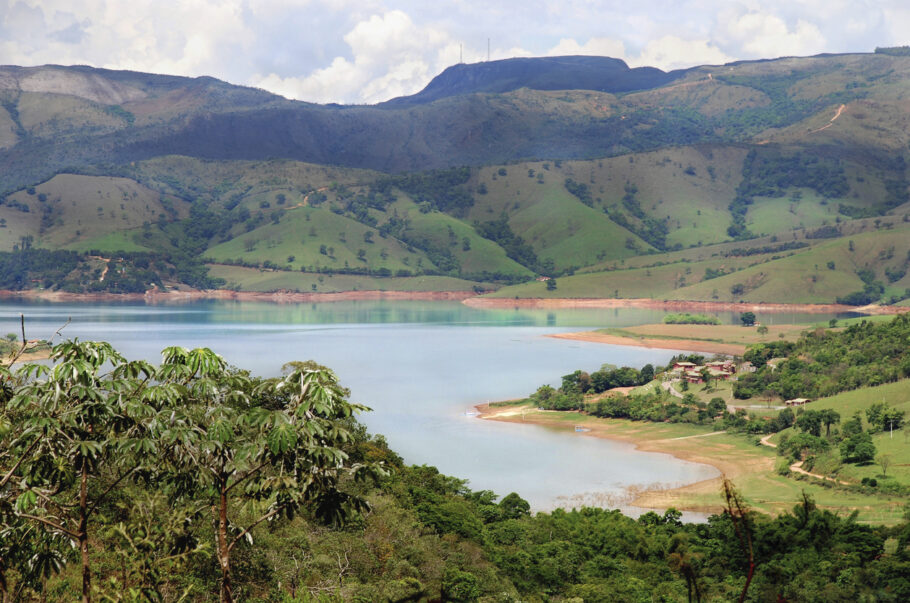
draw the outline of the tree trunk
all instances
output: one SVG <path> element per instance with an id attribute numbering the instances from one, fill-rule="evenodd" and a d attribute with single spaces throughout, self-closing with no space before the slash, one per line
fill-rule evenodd
<path id="1" fill-rule="evenodd" d="M 91 576 L 89 560 L 87 526 L 88 520 L 87 497 L 87 490 L 88 474 L 87 461 L 83 457 L 80 488 L 79 511 L 79 521 L 78 538 L 81 555 L 82 571 L 82 597 L 83 603 L 90 603 L 91 599 Z"/>
<path id="2" fill-rule="evenodd" d="M 217 544 L 217 549 L 219 563 L 222 575 L 220 594 L 220 599 L 221 603 L 232 603 L 230 557 L 229 545 L 227 534 L 228 530 L 227 509 L 227 497 L 224 483 L 220 488 L 220 497 L 218 513 Z"/>

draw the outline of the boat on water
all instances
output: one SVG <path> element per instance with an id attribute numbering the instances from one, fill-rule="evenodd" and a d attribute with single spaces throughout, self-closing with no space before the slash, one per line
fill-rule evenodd
<path id="1" fill-rule="evenodd" d="M 577 425 L 573 428 L 575 432 L 586 432 L 590 431 L 590 429 L 579 425 Z"/>

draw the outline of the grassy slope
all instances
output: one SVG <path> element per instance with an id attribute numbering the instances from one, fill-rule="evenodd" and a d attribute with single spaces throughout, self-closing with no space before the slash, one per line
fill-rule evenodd
<path id="1" fill-rule="evenodd" d="M 381 238 L 377 230 L 355 221 L 335 214 L 325 209 L 306 207 L 289 210 L 277 225 L 271 222 L 208 249 L 205 256 L 216 261 L 239 259 L 252 263 L 261 263 L 267 260 L 282 266 L 289 266 L 298 270 L 303 267 L 314 269 L 319 267 L 340 268 L 348 267 L 377 269 L 386 268 L 394 272 L 405 269 L 432 268 L 433 264 L 422 252 L 409 250 L 397 240 L 390 238 Z M 320 253 L 321 245 L 334 248 L 333 257 Z M 373 243 L 366 243 L 364 236 L 371 232 Z M 364 260 L 358 259 L 359 250 L 365 251 Z M 293 262 L 288 262 L 289 256 L 294 256 Z"/>
<path id="2" fill-rule="evenodd" d="M 129 179 L 123 178 L 62 174 L 36 186 L 34 196 L 23 190 L 8 196 L 9 199 L 26 205 L 31 209 L 29 215 L 8 207 L 2 207 L 0 217 L 5 217 L 12 228 L 15 220 L 17 226 L 28 230 L 16 230 L 15 237 L 0 235 L 0 249 L 9 250 L 21 235 L 30 234 L 36 238 L 35 245 L 49 248 L 92 249 L 97 238 L 100 242 L 99 248 L 114 249 L 104 244 L 112 233 L 140 228 L 145 222 L 153 223 L 168 214 L 160 199 L 160 194 Z M 188 204 L 168 195 L 168 201 L 179 217 L 186 216 Z M 47 207 L 50 213 L 43 230 L 41 218 Z M 141 249 L 134 243 L 127 243 L 129 249 Z M 38 199 L 42 194 L 47 197 L 43 203 Z"/>
<path id="3" fill-rule="evenodd" d="M 567 164 L 573 178 L 588 185 L 599 205 L 624 211 L 621 202 L 627 183 L 639 189 L 636 196 L 642 209 L 651 217 L 665 222 L 669 230 L 666 243 L 671 246 L 678 243 L 684 246 L 714 243 L 728 239 L 725 232 L 730 220 L 727 207 L 741 178 L 741 171 L 745 150 L 734 147 L 727 148 L 706 146 L 671 148 L 652 152 L 588 162 L 574 162 Z M 690 167 L 695 174 L 685 173 Z"/>
<path id="4" fill-rule="evenodd" d="M 744 142 L 781 143 L 791 150 L 814 153 L 814 145 L 842 161 L 851 188 L 844 200 L 824 200 L 808 189 L 788 190 L 783 198 L 759 199 L 748 209 L 747 224 L 754 231 L 789 240 L 791 229 L 834 223 L 837 204 L 877 204 L 884 196 L 883 180 L 896 172 L 862 149 L 906 149 L 910 121 L 904 109 L 910 90 L 910 59 L 877 55 L 848 55 L 699 68 L 668 87 L 619 97 L 582 91 L 539 92 L 524 90 L 486 97 L 482 101 L 503 111 L 519 111 L 529 128 L 546 112 L 570 120 L 600 120 L 637 111 L 686 110 L 717 118 L 733 107 L 738 110 L 770 106 L 765 75 L 788 79 L 787 97 L 812 101 L 827 93 L 845 93 L 845 108 L 832 123 L 840 102 L 817 105 L 814 113 L 790 125 L 759 132 Z M 590 161 L 535 162 L 506 165 L 507 176 L 498 176 L 499 166 L 478 169 L 471 184 L 488 187 L 465 222 L 494 219 L 507 210 L 511 227 L 534 247 L 541 260 L 552 260 L 557 268 L 614 264 L 625 259 L 628 266 L 664 261 L 688 252 L 633 258 L 625 243 L 629 238 L 643 250 L 647 245 L 605 217 L 602 210 L 621 211 L 637 225 L 621 202 L 626 184 L 635 184 L 640 207 L 651 217 L 667 224 L 669 245 L 706 245 L 727 240 L 728 206 L 740 181 L 747 144 L 716 145 L 683 146 Z M 349 187 L 369 184 L 379 173 L 361 169 L 328 167 L 287 160 L 214 161 L 168 156 L 121 168 L 154 190 L 220 205 L 237 203 L 267 216 L 280 208 L 277 195 L 286 197 L 285 209 L 303 203 L 309 192 L 338 182 Z M 732 299 L 729 288 L 741 283 L 749 290 L 740 298 L 755 301 L 826 301 L 860 287 L 853 273 L 860 265 L 816 274 L 816 258 L 807 253 L 775 264 L 700 284 L 703 266 L 624 274 L 619 272 L 583 280 L 561 279 L 556 296 L 642 295 L 688 299 Z M 18 114 L 31 136 L 65 139 L 124 128 L 124 116 L 100 104 L 72 96 L 23 94 Z M 84 249 L 146 249 L 152 242 L 137 237 L 130 213 L 109 202 L 105 186 L 96 192 L 82 191 L 85 210 L 72 227 L 67 216 L 63 228 L 48 228 L 39 244 Z M 488 242 L 480 242 L 463 222 L 429 213 L 411 218 L 415 232 L 452 250 L 466 272 L 491 271 L 525 273 Z M 39 233 L 36 216 L 0 206 L 7 228 L 0 228 L 0 249 L 10 249 L 22 234 Z M 170 113 L 179 99 L 166 96 L 153 102 L 127 103 L 141 124 Z M 586 208 L 561 185 L 567 177 L 589 186 L 595 208 Z M 548 295 L 533 284 L 502 295 Z M 450 243 L 449 226 L 457 238 L 472 238 L 470 252 Z M 888 294 L 902 292 L 909 282 L 906 277 L 891 287 Z M 78 220 L 89 218 L 98 232 L 78 228 Z M 898 259 L 868 261 L 879 271 Z M 93 220 L 91 209 L 100 205 L 105 221 Z M 744 86 L 725 79 L 729 76 L 741 77 Z M 854 90 L 861 90 L 867 98 L 853 99 Z M 333 239 L 321 243 L 337 248 Z M 284 263 L 288 256 L 269 260 Z M 446 106 L 461 106 L 451 99 Z"/>
<path id="5" fill-rule="evenodd" d="M 382 278 L 359 275 L 347 275 L 343 274 L 325 275 L 287 271 L 278 271 L 220 265 L 211 265 L 209 274 L 213 277 L 226 279 L 228 287 L 246 291 L 272 292 L 282 290 L 304 292 L 330 293 L 348 291 L 470 291 L 474 285 L 486 286 L 490 285 L 444 276 L 420 276 L 404 278 Z"/>
<path id="6" fill-rule="evenodd" d="M 857 411 L 863 413 L 864 426 L 865 422 L 864 411 L 873 404 L 884 402 L 895 408 L 905 411 L 910 417 L 910 379 L 897 382 L 843 393 L 813 402 L 810 407 L 816 410 L 829 408 L 837 411 L 841 416 L 842 421 L 848 419 Z M 888 454 L 892 456 L 893 464 L 888 470 L 888 476 L 904 484 L 910 484 L 910 425 L 891 434 L 887 431 L 873 435 L 873 441 L 879 454 Z M 882 469 L 877 463 L 864 466 L 844 465 L 837 474 L 844 479 L 850 481 L 858 481 L 865 477 L 875 477 L 882 480 Z"/>
<path id="7" fill-rule="evenodd" d="M 134 178 L 150 187 L 188 198 L 199 199 L 206 202 L 226 203 L 236 196 L 254 212 L 262 201 L 269 201 L 274 209 L 279 209 L 275 199 L 280 192 L 286 195 L 288 208 L 301 201 L 307 192 L 336 183 L 350 185 L 374 180 L 380 174 L 369 170 L 318 165 L 288 160 L 240 161 L 212 161 L 182 156 L 165 156 L 138 163 L 134 170 Z"/>
<path id="8" fill-rule="evenodd" d="M 679 262 L 662 266 L 577 274 L 569 277 L 559 277 L 556 291 L 548 291 L 544 283 L 528 283 L 503 288 L 490 295 L 498 297 L 614 297 L 651 297 L 659 299 L 810 303 L 833 303 L 837 297 L 863 288 L 863 283 L 856 274 L 857 270 L 870 266 L 876 271 L 876 277 L 885 283 L 884 268 L 906 266 L 910 246 L 910 226 L 895 221 L 895 228 L 856 234 L 832 240 L 811 240 L 812 247 L 773 254 Z M 897 294 L 910 286 L 910 271 L 903 278 L 887 286 L 886 295 Z M 670 259 L 684 257 L 711 257 L 711 247 L 668 255 Z M 704 281 L 705 268 L 736 271 L 721 277 Z M 740 283 L 746 288 L 742 295 L 733 295 L 731 288 Z M 643 264 L 645 258 L 637 258 L 629 264 Z M 651 262 L 659 262 L 662 256 L 650 256 Z M 829 261 L 835 262 L 833 271 L 826 266 Z M 855 251 L 849 249 L 852 240 Z"/>
<path id="9" fill-rule="evenodd" d="M 867 266 L 899 265 L 905 262 L 910 248 L 910 227 L 902 226 L 898 228 L 831 240 L 796 255 L 748 268 L 742 271 L 675 291 L 675 299 L 709 299 L 713 289 L 717 288 L 723 301 L 734 300 L 776 302 L 784 299 L 797 303 L 834 303 L 836 296 L 862 289 L 863 283 L 856 275 L 856 271 Z M 896 292 L 910 285 L 910 280 L 906 277 L 890 286 L 891 291 Z M 737 284 L 743 284 L 747 290 L 741 295 L 733 295 L 730 288 Z M 881 260 L 882 254 L 887 254 L 893 246 L 893 257 L 889 260 Z M 826 268 L 829 261 L 834 261 L 835 270 Z M 883 270 L 879 269 L 876 276 L 884 281 Z M 855 251 L 849 249 L 852 240 Z"/>
<path id="10" fill-rule="evenodd" d="M 400 217 L 408 219 L 410 223 L 406 236 L 428 240 L 436 247 L 448 249 L 459 262 L 462 272 L 467 273 L 477 273 L 485 271 L 528 276 L 532 275 L 531 271 L 508 257 L 503 249 L 495 243 L 482 237 L 470 226 L 464 222 L 446 214 L 434 211 L 422 214 L 415 203 L 405 194 L 397 192 L 398 199 L 388 207 L 387 214 L 397 213 Z M 463 243 L 466 237 L 469 242 L 469 249 L 465 251 Z"/>
<path id="11" fill-rule="evenodd" d="M 64 139 L 74 136 L 84 136 L 87 131 L 96 134 L 112 131 L 121 128 L 125 125 L 123 119 L 108 112 L 105 106 L 86 99 L 60 94 L 44 94 L 24 92 L 19 99 L 18 108 L 20 121 L 31 136 L 51 137 L 57 140 Z"/>
<path id="12" fill-rule="evenodd" d="M 611 221 L 603 212 L 585 205 L 564 188 L 565 175 L 550 162 L 517 163 L 503 168 L 496 167 L 482 168 L 477 177 L 477 184 L 485 184 L 489 193 L 475 196 L 475 204 L 468 216 L 469 220 L 483 222 L 498 219 L 503 212 L 507 213 L 511 229 L 532 246 L 541 260 L 552 259 L 557 268 L 585 265 L 599 261 L 606 257 L 629 257 L 635 253 L 624 245 L 629 237 L 642 249 L 651 249 L 649 245 L 633 234 Z M 499 169 L 506 169 L 506 176 L 499 175 Z M 535 177 L 528 177 L 529 170 L 534 170 Z M 537 174 L 543 174 L 543 183 L 539 182 Z M 545 163 L 550 166 L 549 170 L 543 168 Z"/>

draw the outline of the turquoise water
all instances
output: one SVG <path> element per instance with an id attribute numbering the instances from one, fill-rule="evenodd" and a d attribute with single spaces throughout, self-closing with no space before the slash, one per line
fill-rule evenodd
<path id="1" fill-rule="evenodd" d="M 579 368 L 593 371 L 605 363 L 638 367 L 646 363 L 664 363 L 676 352 L 578 342 L 545 337 L 556 332 L 657 322 L 664 312 L 638 309 L 496 310 L 470 308 L 455 302 L 338 302 L 314 304 L 282 304 L 208 301 L 181 305 L 0 303 L 0 334 L 18 331 L 18 314 L 25 313 L 28 338 L 48 338 L 63 325 L 62 336 L 110 341 L 125 356 L 156 361 L 165 346 L 210 347 L 232 363 L 262 375 L 276 375 L 287 361 L 312 359 L 335 370 L 344 386 L 351 388 L 352 399 L 374 409 L 360 417 L 372 432 L 384 434 L 392 447 L 411 463 L 434 465 L 447 474 L 468 479 L 471 489 L 489 489 L 503 495 L 516 490 L 538 510 L 581 503 L 617 506 L 628 486 L 690 483 L 717 475 L 712 467 L 680 461 L 667 455 L 635 451 L 631 445 L 533 426 L 485 421 L 464 414 L 477 403 L 525 396 L 544 383 L 558 384 L 560 376 Z M 775 322 L 828 320 L 824 315 L 775 315 Z M 737 322 L 739 314 L 721 313 L 722 321 Z"/>

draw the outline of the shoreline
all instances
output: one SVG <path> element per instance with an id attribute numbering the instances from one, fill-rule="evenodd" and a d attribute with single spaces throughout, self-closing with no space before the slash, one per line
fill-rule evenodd
<path id="1" fill-rule="evenodd" d="M 632 308 L 659 309 L 669 311 L 748 311 L 768 313 L 788 313 L 792 312 L 821 313 L 854 312 L 868 314 L 898 314 L 910 311 L 910 307 L 869 305 L 860 307 L 840 304 L 807 304 L 731 302 L 675 300 L 663 300 L 647 298 L 523 298 L 516 299 L 481 297 L 470 297 L 461 302 L 471 307 L 486 308 L 524 308 L 547 309 L 596 308 Z"/>
<path id="2" fill-rule="evenodd" d="M 720 472 L 719 476 L 676 487 L 663 488 L 656 483 L 642 488 L 631 486 L 626 488 L 632 506 L 650 509 L 665 509 L 671 507 L 684 511 L 715 513 L 724 509 L 720 496 L 722 480 L 726 478 L 731 479 L 750 472 L 750 468 L 727 458 L 720 458 L 699 453 L 697 449 L 689 450 L 673 445 L 674 439 L 653 439 L 632 436 L 612 430 L 610 420 L 592 421 L 589 416 L 583 425 L 590 430 L 582 435 L 633 444 L 637 451 L 667 454 L 679 460 L 698 463 L 710 466 Z M 486 403 L 475 406 L 479 419 L 512 423 L 522 423 L 560 429 L 569 428 L 566 424 L 546 420 L 541 417 L 526 418 L 520 409 L 516 406 L 496 408 Z M 686 505 L 682 499 L 685 495 L 712 493 L 717 493 L 717 505 Z M 687 440 L 716 435 L 722 432 L 709 432 L 682 439 Z M 769 459 L 763 469 L 773 470 L 773 460 Z"/>
<path id="3" fill-rule="evenodd" d="M 457 301 L 474 308 L 510 309 L 519 308 L 533 309 L 638 308 L 671 311 L 748 311 L 768 313 L 827 313 L 850 312 L 874 315 L 894 315 L 910 311 L 910 307 L 869 305 L 860 307 L 840 304 L 806 304 L 663 300 L 647 298 L 523 298 L 517 299 L 484 297 L 473 291 L 409 291 L 367 290 L 312 293 L 283 290 L 267 292 L 219 289 L 205 290 L 188 289 L 167 291 L 152 289 L 142 293 L 75 293 L 49 290 L 27 289 L 23 290 L 0 290 L 0 300 L 36 300 L 52 302 L 142 301 L 150 304 L 185 303 L 204 300 L 252 301 L 280 303 L 313 303 L 349 301 L 399 300 L 404 301 Z"/>
<path id="4" fill-rule="evenodd" d="M 168 291 L 150 290 L 144 293 L 72 293 L 60 291 L 34 290 L 24 290 L 20 291 L 0 290 L 0 300 L 35 300 L 53 302 L 78 302 L 121 301 L 125 302 L 140 301 L 152 304 L 185 303 L 203 300 L 249 301 L 281 303 L 314 303 L 348 301 L 398 300 L 407 301 L 460 301 L 478 295 L 472 291 L 394 291 L 372 290 L 325 293 L 304 293 L 288 291 L 266 292 L 217 290 L 188 290 Z"/>
<path id="5" fill-rule="evenodd" d="M 734 356 L 742 356 L 746 350 L 746 345 L 706 341 L 694 339 L 667 339 L 652 337 L 635 338 L 599 333 L 590 330 L 589 332 L 577 332 L 550 334 L 545 336 L 552 338 L 613 345 L 696 352 Z"/>

